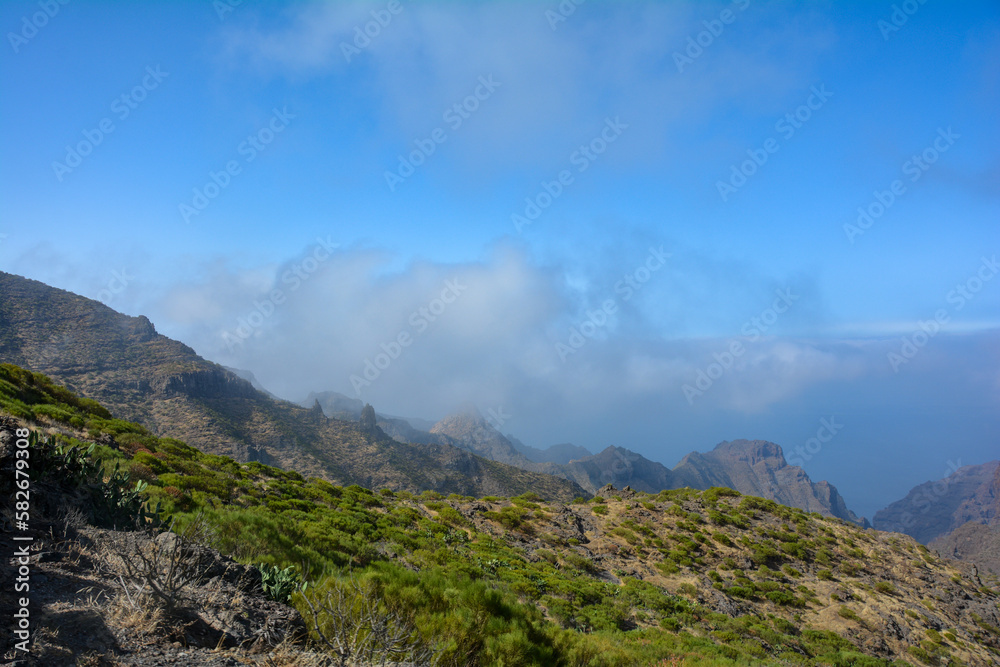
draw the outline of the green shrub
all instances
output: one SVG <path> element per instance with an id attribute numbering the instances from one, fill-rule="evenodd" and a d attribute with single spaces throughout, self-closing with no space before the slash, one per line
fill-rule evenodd
<path id="1" fill-rule="evenodd" d="M 765 597 L 773 603 L 783 606 L 805 606 L 804 602 L 792 593 L 786 591 L 774 590 L 766 593 Z"/>
<path id="2" fill-rule="evenodd" d="M 671 560 L 666 560 L 656 564 L 657 569 L 663 574 L 669 576 L 678 573 L 680 570 L 679 566 Z"/>
<path id="3" fill-rule="evenodd" d="M 846 606 L 841 606 L 838 611 L 838 615 L 846 619 L 852 620 L 860 622 L 860 617 L 850 608 Z"/>
<path id="4" fill-rule="evenodd" d="M 730 488 L 722 487 L 712 487 L 702 492 L 701 496 L 704 501 L 710 504 L 716 503 L 720 497 L 739 497 L 742 495 L 740 492 Z"/>
<path id="5" fill-rule="evenodd" d="M 875 590 L 881 593 L 889 595 L 893 595 L 897 593 L 897 589 L 892 583 L 884 581 L 879 581 L 874 586 Z"/>

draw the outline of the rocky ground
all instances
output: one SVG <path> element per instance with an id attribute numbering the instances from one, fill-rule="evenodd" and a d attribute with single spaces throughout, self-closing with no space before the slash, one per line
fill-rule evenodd
<path id="1" fill-rule="evenodd" d="M 124 665 L 135 666 L 174 665 L 264 665 L 269 666 L 323 664 L 299 642 L 305 632 L 302 620 L 295 608 L 268 599 L 261 588 L 260 572 L 204 547 L 190 547 L 171 532 L 153 538 L 142 532 L 127 533 L 72 525 L 72 520 L 61 528 L 50 524 L 48 534 L 36 530 L 29 558 L 30 612 L 33 633 L 30 653 L 15 650 L 9 633 L 5 633 L 2 665 Z M 133 554 L 151 554 L 160 571 L 159 582 L 169 581 L 168 568 L 181 575 L 171 605 L 156 597 L 123 565 L 127 558 L 142 564 Z M 9 559 L 0 573 L 0 589 L 13 592 L 17 575 L 17 559 Z M 0 553 L 11 554 L 24 542 L 15 543 L 9 531 L 0 535 Z M 3 618 L 11 618 L 15 610 L 13 596 L 4 595 L 0 610 Z"/>

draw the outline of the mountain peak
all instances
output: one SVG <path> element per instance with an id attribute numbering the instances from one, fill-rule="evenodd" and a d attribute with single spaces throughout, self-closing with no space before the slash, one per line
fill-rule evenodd
<path id="1" fill-rule="evenodd" d="M 731 441 L 725 441 L 718 444 L 712 451 L 749 461 L 753 465 L 762 462 L 770 462 L 779 466 L 787 465 L 782 448 L 778 444 L 764 440 L 755 440 L 738 439 Z"/>
<path id="2" fill-rule="evenodd" d="M 962 525 L 971 521 L 983 524 L 997 523 L 997 488 L 1000 481 L 1000 461 L 991 461 L 983 464 L 958 467 L 956 463 L 951 473 L 942 479 L 927 482 L 913 487 L 905 497 L 889 505 L 875 514 L 873 521 L 876 529 L 905 533 L 926 544 L 953 531 Z"/>
<path id="3" fill-rule="evenodd" d="M 444 443 L 418 447 L 393 440 L 377 425 L 366 433 L 357 421 L 364 407 L 341 395 L 313 395 L 305 406 L 273 399 L 236 374 L 197 355 L 190 347 L 157 333 L 148 318 L 125 316 L 94 300 L 0 271 L 0 360 L 43 373 L 85 397 L 101 401 L 116 418 L 139 422 L 157 436 L 179 439 L 213 454 L 284 467 L 332 482 L 419 491 L 428 489 L 469 495 L 537 493 L 569 500 L 583 491 L 578 486 L 561 479 L 484 460 Z M 332 407 L 358 408 L 350 421 Z"/>
<path id="4" fill-rule="evenodd" d="M 529 467 L 531 462 L 504 436 L 485 419 L 474 405 L 468 404 L 458 412 L 442 419 L 431 427 L 430 433 L 444 435 L 452 439 L 454 444 L 492 460 L 510 464 L 525 468 Z"/>
<path id="5" fill-rule="evenodd" d="M 745 494 L 763 497 L 788 505 L 854 522 L 866 526 L 867 522 L 849 510 L 836 488 L 827 482 L 814 483 L 801 467 L 788 465 L 780 446 L 770 441 L 738 439 L 719 443 L 713 450 L 703 453 L 693 452 L 685 457 L 673 470 L 679 484 L 703 489 L 713 486 L 731 487 Z"/>

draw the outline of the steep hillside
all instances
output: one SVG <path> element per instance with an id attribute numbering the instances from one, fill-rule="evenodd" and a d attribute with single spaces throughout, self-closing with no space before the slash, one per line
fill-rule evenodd
<path id="1" fill-rule="evenodd" d="M 671 471 L 661 464 L 650 460 L 633 451 L 621 447 L 609 446 L 597 454 L 574 460 L 562 465 L 551 463 L 534 464 L 538 470 L 565 477 L 576 482 L 592 493 L 602 486 L 610 483 L 623 488 L 627 486 L 639 491 L 655 493 L 665 489 L 679 488 Z"/>
<path id="2" fill-rule="evenodd" d="M 192 349 L 157 333 L 147 318 L 124 316 L 97 302 L 17 276 L 0 272 L 0 360 L 47 374 L 83 396 L 99 400 L 118 417 L 140 423 L 158 435 L 178 438 L 213 454 L 276 465 L 344 484 L 359 483 L 375 487 L 467 493 L 520 493 L 530 489 L 552 498 L 570 499 L 583 491 L 565 480 L 506 466 L 446 445 L 415 446 L 395 441 L 383 432 L 364 433 L 355 422 L 326 418 L 322 411 L 271 398 L 221 366 L 202 359 Z"/>
<path id="3" fill-rule="evenodd" d="M 87 655 L 90 664 L 310 664 L 318 651 L 331 655 L 375 631 L 400 638 L 396 662 L 429 655 L 442 667 L 509 665 L 621 667 L 656 665 L 809 665 L 895 667 L 906 665 L 996 665 L 1000 656 L 1000 591 L 997 579 L 973 572 L 970 565 L 935 557 L 908 536 L 882 533 L 726 489 L 664 491 L 653 495 L 605 486 L 594 499 L 570 504 L 547 503 L 532 493 L 510 498 L 375 492 L 358 486 L 342 487 L 263 465 L 206 455 L 175 440 L 155 438 L 139 426 L 107 419 L 105 410 L 48 383 L 45 378 L 4 367 L 4 410 L 35 416 L 0 420 L 0 469 L 13 468 L 12 434 L 25 427 L 50 434 L 72 452 L 96 437 L 94 455 L 149 483 L 142 493 L 173 517 L 180 536 L 196 535 L 241 562 L 293 568 L 285 581 L 309 580 L 305 591 L 288 590 L 310 633 L 309 641 L 289 639 L 296 619 L 284 614 L 285 640 L 278 651 L 259 611 L 266 602 L 236 585 L 256 570 L 226 565 L 221 590 L 206 589 L 197 577 L 172 595 L 184 608 L 167 607 L 127 586 L 131 576 L 118 565 L 144 544 L 172 544 L 179 538 L 159 536 L 151 525 L 135 537 L 85 531 L 86 539 L 56 536 L 68 523 L 65 500 L 82 509 L 82 489 L 114 490 L 105 476 L 93 482 L 60 472 L 73 455 L 35 443 L 33 466 L 55 457 L 50 473 L 32 480 L 45 488 L 32 515 L 33 536 L 45 558 L 33 559 L 34 649 L 39 664 L 62 664 L 63 657 Z M 218 568 L 223 561 L 196 548 L 174 552 L 184 568 Z M 254 640 L 255 653 L 241 648 L 236 635 Z M 6 595 L 0 605 L 7 615 L 13 601 Z M 186 631 L 177 629 L 182 618 L 192 619 Z M 276 656 L 260 663 L 262 648 Z"/>
<path id="4" fill-rule="evenodd" d="M 946 557 L 969 562 L 996 575 L 1000 575 L 1000 526 L 994 524 L 988 525 L 972 521 L 960 526 L 954 530 L 932 540 L 927 546 Z"/>
<path id="5" fill-rule="evenodd" d="M 993 461 L 985 464 L 960 468 L 944 479 L 934 483 L 929 482 L 916 487 L 903 499 L 878 512 L 875 516 L 876 527 L 895 529 L 913 536 L 941 554 L 975 564 L 987 571 L 1000 574 L 1000 462 Z"/>
<path id="6" fill-rule="evenodd" d="M 712 486 L 722 486 L 737 489 L 743 493 L 768 498 L 780 503 L 866 525 L 866 520 L 859 518 L 847 508 L 846 503 L 834 486 L 825 481 L 813 483 L 802 468 L 788 464 L 779 445 L 765 441 L 736 440 L 720 443 L 711 452 L 689 454 L 674 467 L 673 472 L 677 485 L 695 488 L 708 488 Z"/>
<path id="7" fill-rule="evenodd" d="M 524 468 L 532 468 L 532 462 L 519 452 L 510 441 L 485 420 L 476 408 L 471 407 L 442 419 L 431 428 L 430 433 L 447 436 L 454 445 L 490 459 Z"/>
<path id="8" fill-rule="evenodd" d="M 908 534 L 925 544 L 945 535 L 968 523 L 990 524 L 1000 521 L 998 502 L 1000 495 L 1000 462 L 992 461 L 987 463 L 961 467 L 942 480 L 924 483 L 915 487 L 903 498 L 876 513 L 873 519 L 873 525 L 880 530 L 890 530 Z"/>

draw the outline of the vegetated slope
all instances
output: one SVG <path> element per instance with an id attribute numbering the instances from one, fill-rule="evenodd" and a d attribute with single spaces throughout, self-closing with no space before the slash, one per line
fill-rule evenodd
<path id="1" fill-rule="evenodd" d="M 7 408 L 37 415 L 54 433 L 81 419 L 104 443 L 95 452 L 150 483 L 146 493 L 182 523 L 198 512 L 214 528 L 215 546 L 238 557 L 297 567 L 311 585 L 292 599 L 311 628 L 315 623 L 306 600 L 320 600 L 326 591 L 359 581 L 358 594 L 399 612 L 415 636 L 434 647 L 442 665 L 797 665 L 995 665 L 1000 657 L 1000 616 L 997 578 L 973 575 L 970 565 L 938 558 L 908 536 L 883 533 L 718 487 L 702 492 L 685 489 L 649 494 L 603 488 L 594 499 L 573 504 L 547 503 L 532 493 L 513 498 L 374 492 L 357 486 L 341 487 L 254 462 L 242 463 L 202 453 L 179 442 L 151 436 L 140 427 L 108 420 L 91 403 L 83 403 L 39 377 L 8 370 L 1 385 Z"/>
<path id="2" fill-rule="evenodd" d="M 959 468 L 943 479 L 917 485 L 904 497 L 876 513 L 873 519 L 873 525 L 880 530 L 891 530 L 908 534 L 925 544 L 952 531 L 969 522 L 988 524 L 1000 521 L 998 498 L 1000 494 L 1000 461 L 993 461 Z"/>
<path id="3" fill-rule="evenodd" d="M 393 440 L 382 431 L 362 432 L 356 423 L 326 418 L 322 411 L 271 398 L 221 366 L 200 358 L 191 348 L 157 333 L 147 318 L 124 316 L 97 302 L 17 276 L 0 272 L 0 360 L 48 374 L 81 395 L 99 400 L 117 416 L 142 424 L 158 435 L 181 439 L 209 452 L 244 461 L 257 461 L 303 472 L 340 483 L 361 483 L 376 487 L 468 493 L 520 493 L 530 489 L 551 498 L 568 499 L 580 494 L 581 488 L 565 480 L 505 466 L 445 445 L 414 446 Z"/>
<path id="4" fill-rule="evenodd" d="M 762 440 L 735 440 L 718 444 L 712 451 L 704 453 L 693 452 L 680 461 L 673 471 L 678 485 L 699 488 L 722 486 L 733 488 L 747 494 L 764 497 L 786 505 L 833 516 L 867 526 L 867 520 L 858 517 L 848 509 L 844 500 L 835 487 L 827 481 L 813 482 L 801 467 L 788 465 L 780 445 Z"/>

